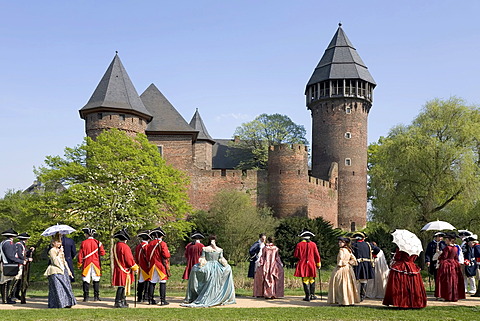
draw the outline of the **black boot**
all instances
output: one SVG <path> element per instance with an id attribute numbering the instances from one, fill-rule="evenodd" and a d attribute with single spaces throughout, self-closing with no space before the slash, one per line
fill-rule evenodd
<path id="1" fill-rule="evenodd" d="M 143 300 L 144 290 L 145 282 L 141 282 L 143 283 L 138 283 L 137 291 L 136 296 L 137 294 L 137 302 L 141 303 Z"/>
<path id="2" fill-rule="evenodd" d="M 154 298 L 154 293 L 156 284 L 150 282 L 148 292 L 148 297 L 149 303 L 150 305 L 154 305 L 157 304 L 157 303 Z"/>
<path id="3" fill-rule="evenodd" d="M 129 306 L 126 299 L 126 291 L 124 286 L 123 288 L 122 295 L 123 301 L 122 299 L 123 305 L 124 308 L 128 308 Z"/>
<path id="4" fill-rule="evenodd" d="M 83 281 L 82 288 L 83 286 L 83 298 L 84 298 L 83 302 L 88 302 L 89 300 L 89 285 L 91 284 L 87 283 L 89 282 Z"/>
<path id="5" fill-rule="evenodd" d="M 470 296 L 473 297 L 480 297 L 480 279 L 477 284 L 477 286 L 476 293 Z"/>
<path id="6" fill-rule="evenodd" d="M 149 300 L 149 289 L 150 283 L 149 281 L 145 281 L 144 284 L 143 298 L 143 302 L 148 302 Z"/>
<path id="7" fill-rule="evenodd" d="M 169 304 L 166 300 L 166 283 L 160 283 L 160 295 L 161 305 L 169 305 Z"/>
<path id="8" fill-rule="evenodd" d="M 16 301 L 12 300 L 12 298 L 10 296 L 10 288 L 12 285 L 12 281 L 8 281 L 6 284 L 5 288 L 6 303 L 9 304 L 16 304 Z"/>
<path id="9" fill-rule="evenodd" d="M 310 300 L 316 300 L 317 298 L 317 296 L 315 294 L 315 282 L 314 282 L 310 284 Z"/>
<path id="10" fill-rule="evenodd" d="M 22 281 L 21 279 L 17 281 L 15 287 L 14 293 L 14 297 L 18 299 L 19 300 L 21 300 L 22 299 L 20 293 L 20 292 L 22 285 Z"/>
<path id="11" fill-rule="evenodd" d="M 302 300 L 306 301 L 310 301 L 310 285 L 302 282 L 303 284 L 303 286 L 305 294 L 305 298 Z"/>
<path id="12" fill-rule="evenodd" d="M 94 295 L 94 301 L 101 301 L 101 299 L 99 297 L 99 281 L 93 281 Z"/>
<path id="13" fill-rule="evenodd" d="M 117 308 L 122 308 L 123 306 L 123 293 L 122 289 L 124 289 L 124 287 L 118 287 L 116 293 L 115 302 L 114 307 Z"/>
<path id="14" fill-rule="evenodd" d="M 0 291 L 2 299 L 2 303 L 5 304 L 6 304 L 6 297 L 7 299 L 6 290 L 6 284 L 0 284 Z"/>
<path id="15" fill-rule="evenodd" d="M 365 299 L 366 295 L 366 285 L 368 284 L 364 283 L 360 283 L 360 301 L 363 301 Z"/>

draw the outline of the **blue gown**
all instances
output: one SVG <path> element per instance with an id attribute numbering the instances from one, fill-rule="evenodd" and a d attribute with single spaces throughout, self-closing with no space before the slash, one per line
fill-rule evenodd
<path id="1" fill-rule="evenodd" d="M 223 250 L 219 248 L 213 249 L 211 246 L 203 248 L 200 262 L 193 267 L 189 277 L 185 301 L 181 306 L 188 307 L 209 307 L 218 305 L 235 304 L 235 292 L 233 280 L 232 270 L 223 257 Z"/>

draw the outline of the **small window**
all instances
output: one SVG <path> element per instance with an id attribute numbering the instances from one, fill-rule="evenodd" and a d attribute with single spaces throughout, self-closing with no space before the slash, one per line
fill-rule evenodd
<path id="1" fill-rule="evenodd" d="M 351 166 L 351 159 L 350 158 L 346 158 L 345 161 L 345 165 L 347 166 Z"/>
<path id="2" fill-rule="evenodd" d="M 121 120 L 125 121 L 125 114 L 120 114 L 119 116 Z"/>
<path id="3" fill-rule="evenodd" d="M 158 147 L 157 145 L 158 151 L 161 157 L 162 156 L 163 158 L 163 146 L 162 145 L 158 145 Z"/>
<path id="4" fill-rule="evenodd" d="M 345 134 L 345 138 L 348 139 L 352 138 L 351 137 L 351 133 L 350 132 L 346 132 Z"/>
<path id="5" fill-rule="evenodd" d="M 351 232 L 355 232 L 356 230 L 356 223 L 355 222 L 351 222 Z"/>
<path id="6" fill-rule="evenodd" d="M 346 106 L 345 109 L 346 114 L 351 114 L 352 110 L 351 106 Z"/>
<path id="7" fill-rule="evenodd" d="M 226 169 L 221 169 L 221 176 L 226 176 Z"/>
<path id="8" fill-rule="evenodd" d="M 103 114 L 101 113 L 97 113 L 97 116 L 99 120 L 103 119 Z"/>

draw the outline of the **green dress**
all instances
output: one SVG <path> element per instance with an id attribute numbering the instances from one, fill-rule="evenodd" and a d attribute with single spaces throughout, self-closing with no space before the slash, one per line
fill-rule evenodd
<path id="1" fill-rule="evenodd" d="M 218 305 L 235 304 L 235 292 L 233 280 L 232 270 L 226 261 L 223 256 L 223 250 L 219 248 L 214 249 L 210 246 L 203 248 L 200 262 L 193 267 L 189 277 L 185 301 L 181 306 L 190 307 L 209 307 Z"/>

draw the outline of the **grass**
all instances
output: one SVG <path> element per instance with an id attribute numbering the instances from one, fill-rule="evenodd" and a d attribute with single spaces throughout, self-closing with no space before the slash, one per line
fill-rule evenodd
<path id="1" fill-rule="evenodd" d="M 107 309 L 67 309 L 17 310 L 2 310 L 0 320 L 80 320 L 84 321 L 91 320 L 215 320 L 418 320 L 475 320 L 479 314 L 480 309 L 476 307 L 429 307 L 419 310 L 404 310 L 388 308 L 356 307 L 343 307 L 334 306 L 330 307 L 290 308 L 179 308 Z"/>

